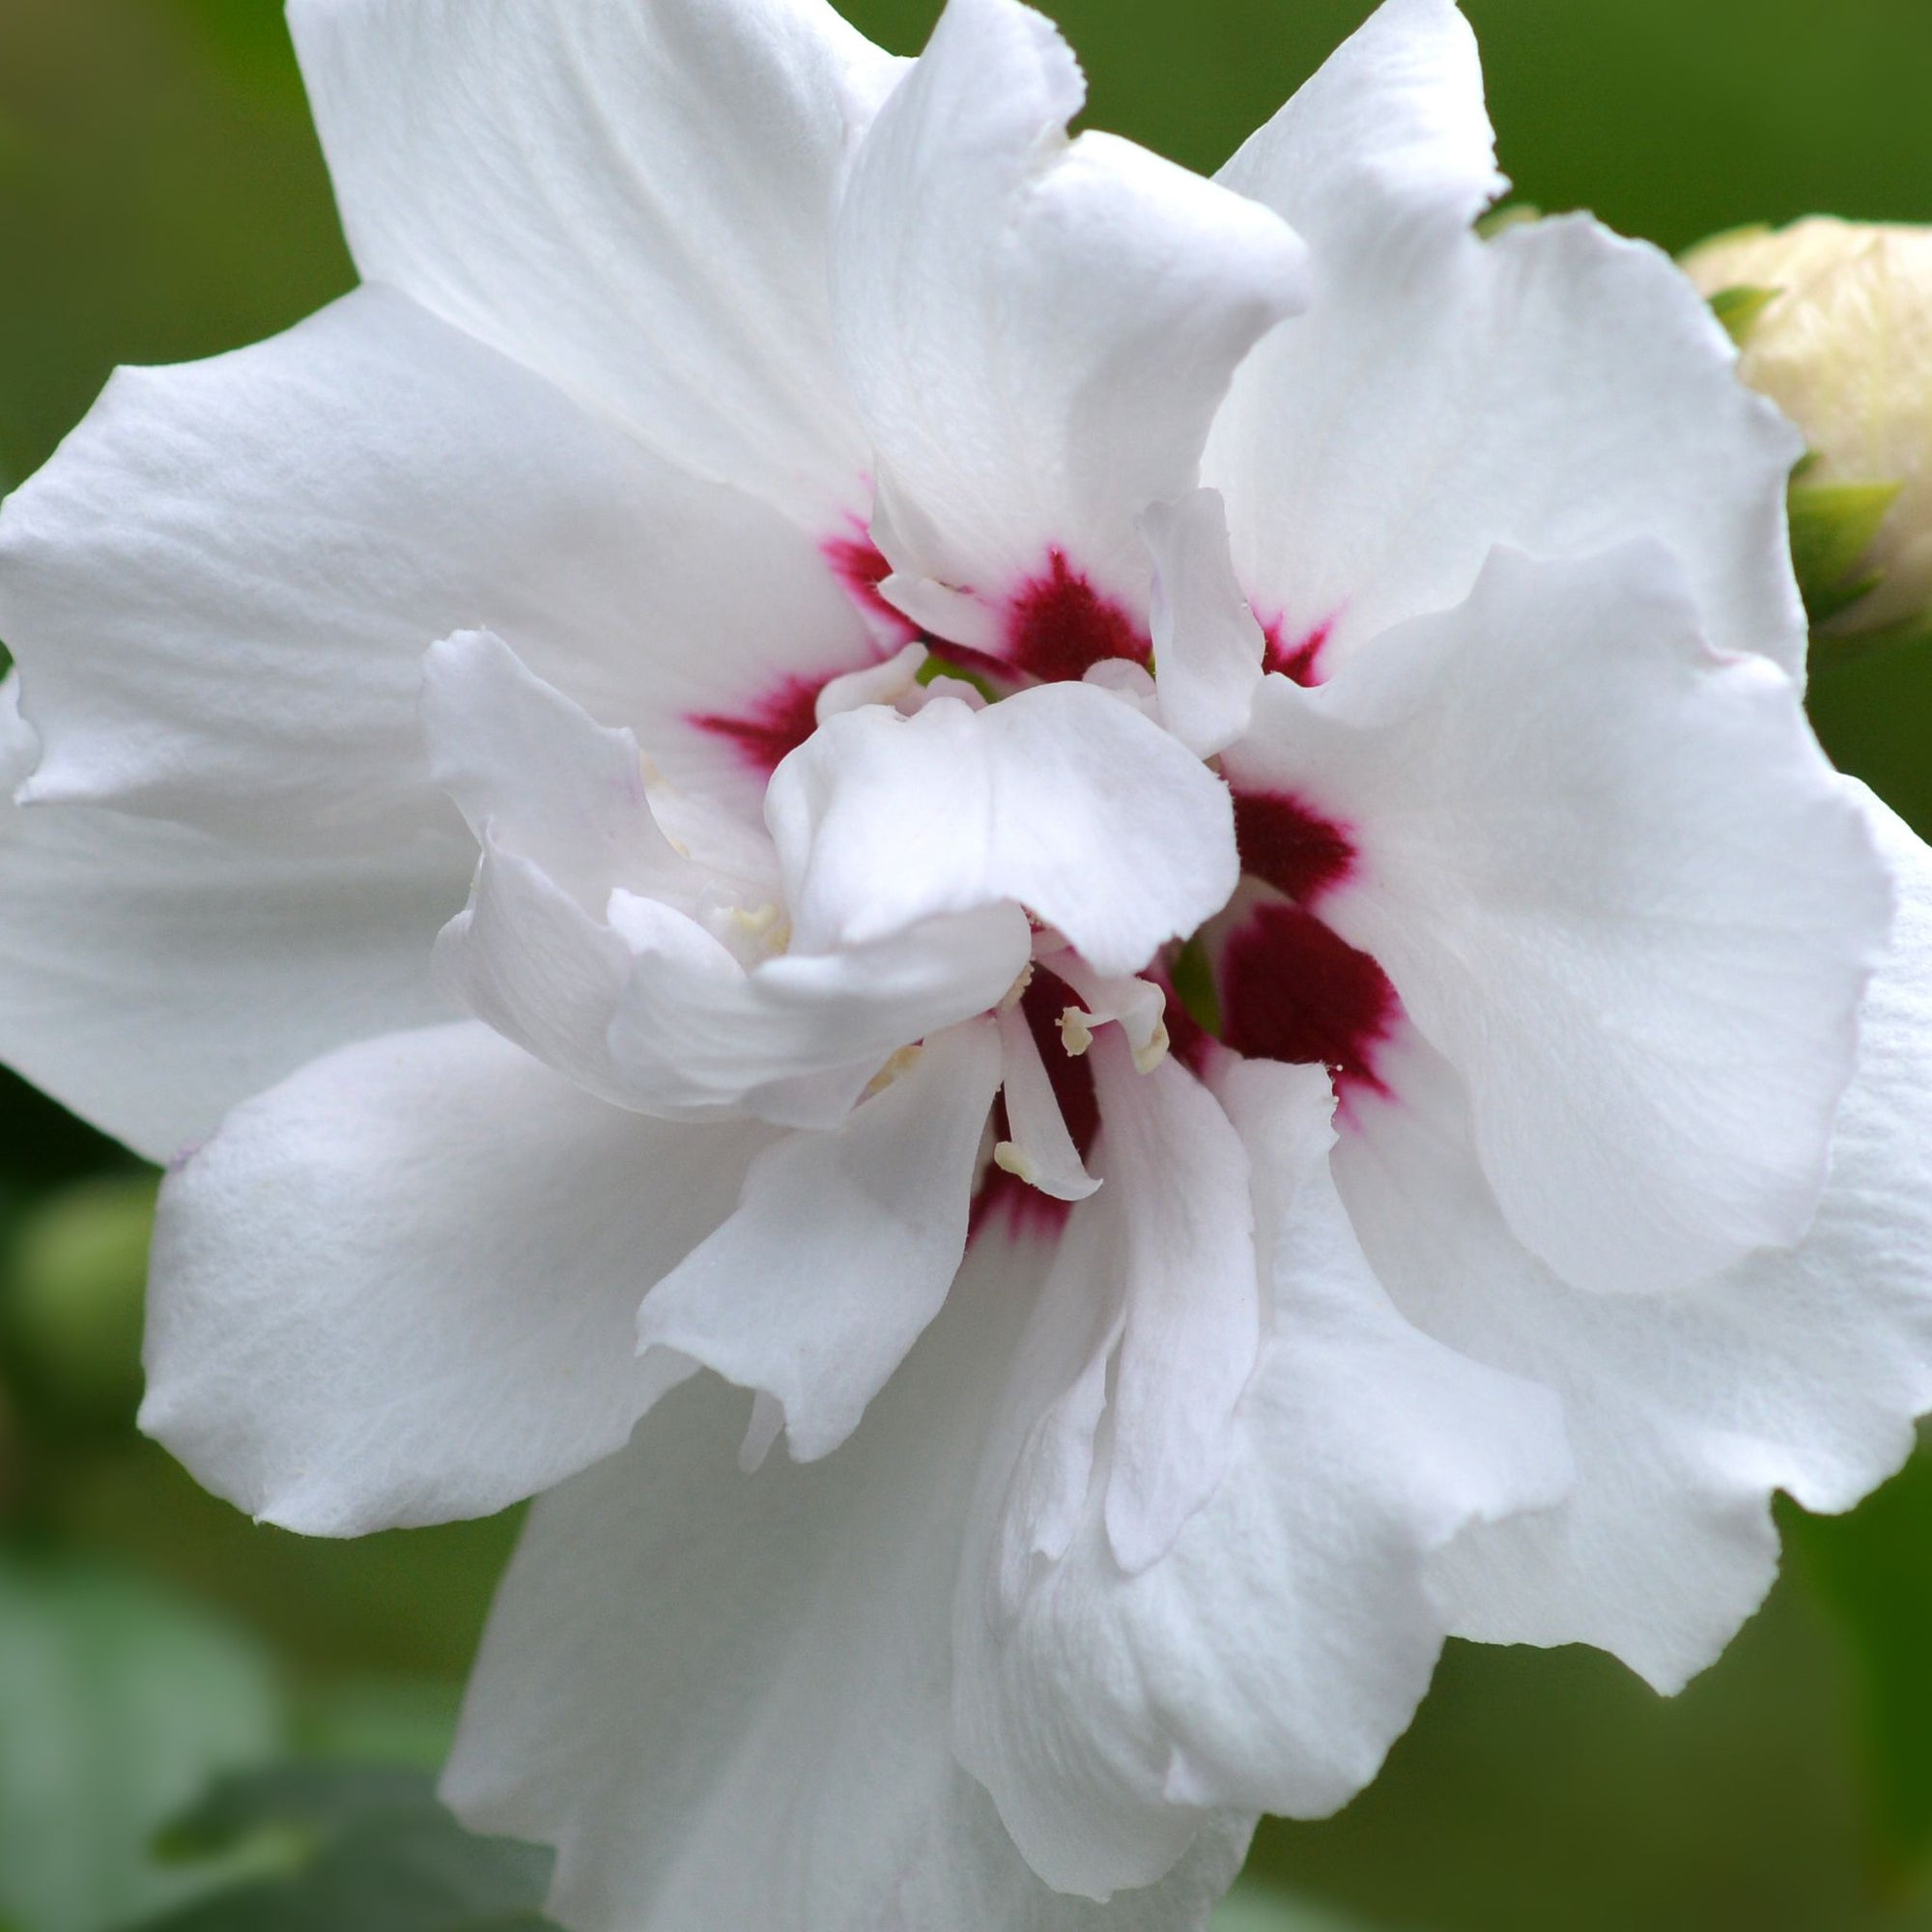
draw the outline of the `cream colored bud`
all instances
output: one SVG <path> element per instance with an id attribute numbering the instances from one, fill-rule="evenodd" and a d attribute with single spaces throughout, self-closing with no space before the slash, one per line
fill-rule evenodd
<path id="1" fill-rule="evenodd" d="M 1809 599 L 1819 586 L 1805 572 L 1804 517 L 1807 509 L 1824 520 L 1824 549 L 1831 554 L 1833 518 L 1843 549 L 1841 593 L 1871 585 L 1856 597 L 1833 596 L 1821 629 L 1834 636 L 1921 625 L 1932 612 L 1932 228 L 1855 223 L 1816 216 L 1780 230 L 1751 230 L 1717 237 L 1690 251 L 1683 267 L 1741 338 L 1740 375 L 1776 402 L 1804 433 L 1815 456 L 1794 491 L 1794 542 Z"/>

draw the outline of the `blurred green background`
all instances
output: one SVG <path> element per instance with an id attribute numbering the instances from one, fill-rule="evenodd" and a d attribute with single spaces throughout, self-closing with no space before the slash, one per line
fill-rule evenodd
<path id="1" fill-rule="evenodd" d="M 440 1932 L 530 1924 L 542 1869 L 510 1848 L 463 1846 L 423 1796 L 513 1523 L 507 1520 L 328 1547 L 256 1528 L 206 1497 L 133 1431 L 140 1273 L 153 1181 L 133 1161 L 14 1082 L 0 1088 L 0 1932 L 101 1932 L 162 1916 L 202 1932 Z M 1787 1578 L 1722 1662 L 1675 1702 L 1661 1701 L 1601 1656 L 1452 1647 L 1432 1698 L 1377 1786 L 1334 1821 L 1264 1827 L 1251 1871 L 1306 1901 L 1303 1916 L 1277 1916 L 1265 1889 L 1230 1908 L 1225 1932 L 1293 1923 L 1428 1932 L 1834 1931 L 1932 1926 L 1932 1459 L 1923 1458 L 1852 1519 L 1813 1522 L 1787 1509 Z M 24 478 L 84 411 L 113 364 L 200 356 L 274 331 L 351 283 L 276 0 L 0 0 L 0 483 Z M 1521 195 L 1548 210 L 1580 206 L 1674 249 L 1720 227 L 1808 213 L 1932 221 L 1932 0 L 1467 0 L 1485 45 L 1504 163 Z M 1197 166 L 1214 166 L 1368 11 L 1365 0 L 1065 0 L 1059 11 L 1093 80 L 1092 118 Z M 1833 754 L 1932 833 L 1932 651 L 1898 650 L 1827 666 L 1816 678 L 1813 714 Z M 846 11 L 888 45 L 915 50 L 935 0 L 853 0 Z"/>

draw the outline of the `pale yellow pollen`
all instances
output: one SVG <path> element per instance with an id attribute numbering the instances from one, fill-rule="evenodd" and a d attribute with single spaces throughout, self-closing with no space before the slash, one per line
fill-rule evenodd
<path id="1" fill-rule="evenodd" d="M 767 902 L 752 909 L 730 908 L 726 916 L 733 926 L 749 940 L 758 944 L 768 956 L 782 953 L 788 947 L 791 935 L 790 923 L 782 909 L 775 903 Z"/>
<path id="2" fill-rule="evenodd" d="M 1035 1162 L 1011 1140 L 1003 1140 L 996 1143 L 992 1157 L 996 1165 L 1027 1185 L 1035 1184 L 1038 1171 Z"/>
<path id="3" fill-rule="evenodd" d="M 1166 1057 L 1170 1048 L 1170 1036 L 1163 1019 L 1156 1021 L 1152 1035 L 1144 1044 L 1133 1049 L 1133 1061 L 1137 1070 L 1143 1074 L 1151 1073 Z"/>
<path id="4" fill-rule="evenodd" d="M 1009 1012 L 1019 1005 L 1035 975 L 1035 964 L 1029 960 L 998 1004 L 997 1011 L 1001 1013 Z"/>
<path id="5" fill-rule="evenodd" d="M 909 1070 L 917 1061 L 923 1050 L 923 1042 L 913 1042 L 898 1049 L 889 1058 L 866 1088 L 862 1098 L 870 1098 L 887 1089 Z"/>
<path id="6" fill-rule="evenodd" d="M 1094 1037 L 1090 1021 L 1091 1016 L 1079 1008 L 1067 1007 L 1062 1013 L 1059 1024 L 1064 1047 L 1069 1056 L 1077 1058 L 1085 1054 L 1092 1044 Z"/>

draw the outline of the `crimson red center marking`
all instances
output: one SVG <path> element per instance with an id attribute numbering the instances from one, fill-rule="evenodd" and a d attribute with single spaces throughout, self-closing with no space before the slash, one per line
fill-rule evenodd
<path id="1" fill-rule="evenodd" d="M 1374 958 L 1352 948 L 1304 906 L 1271 901 L 1257 905 L 1224 942 L 1219 976 L 1225 1043 L 1244 1056 L 1328 1067 L 1339 1089 L 1355 1083 L 1385 1091 L 1374 1065 L 1375 1049 L 1389 1036 L 1402 1010 L 1395 990 Z"/>
<path id="2" fill-rule="evenodd" d="M 883 597 L 878 586 L 893 571 L 889 561 L 861 526 L 855 535 L 831 538 L 821 545 L 821 553 L 843 588 L 861 610 L 875 620 L 883 633 L 905 642 L 919 636 L 917 627 Z"/>
<path id="3" fill-rule="evenodd" d="M 1236 832 L 1242 869 L 1300 902 L 1313 902 L 1348 877 L 1354 866 L 1355 848 L 1347 832 L 1290 793 L 1236 789 L 1234 795 Z"/>
<path id="4" fill-rule="evenodd" d="M 816 727 L 816 702 L 819 692 L 829 677 L 813 679 L 793 675 L 782 676 L 766 695 L 752 701 L 742 714 L 708 713 L 692 715 L 689 721 L 698 728 L 730 743 L 756 776 L 768 780 L 781 762 L 812 735 Z"/>
<path id="5" fill-rule="evenodd" d="M 1304 687 L 1314 687 L 1323 681 L 1319 661 L 1334 628 L 1332 620 L 1322 623 L 1297 640 L 1285 636 L 1283 619 L 1277 619 L 1264 627 L 1265 647 L 1264 665 L 1266 671 L 1284 674 Z"/>
<path id="6" fill-rule="evenodd" d="M 1071 565 L 1064 550 L 1052 548 L 1045 573 L 1027 582 L 1007 608 L 1004 657 L 1013 668 L 1043 681 L 1078 681 L 1096 664 L 1119 657 L 1146 665 L 1151 654 L 1151 642 L 1124 609 L 1095 590 L 1088 579 Z"/>

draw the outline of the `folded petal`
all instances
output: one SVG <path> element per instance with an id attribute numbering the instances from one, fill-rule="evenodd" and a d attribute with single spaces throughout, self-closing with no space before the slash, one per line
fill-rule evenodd
<path id="1" fill-rule="evenodd" d="M 1457 1633 L 1489 1641 L 1595 1644 L 1612 1651 L 1661 1690 L 1673 1690 L 1714 1660 L 1772 1584 L 1778 1555 L 1770 1493 L 1782 1489 L 1810 1510 L 1845 1510 L 1895 1469 L 1913 1448 L 1912 1418 L 1932 1405 L 1932 1194 L 1925 1185 L 1925 1149 L 1932 1134 L 1932 853 L 1866 794 L 1867 810 L 1905 888 L 1900 922 L 1865 1009 L 1859 1074 L 1838 1116 L 1832 1178 L 1813 1228 L 1794 1249 L 1767 1251 L 1680 1293 L 1636 1302 L 1571 1291 L 1513 1240 L 1474 1161 L 1466 1102 L 1447 1067 L 1416 1068 L 1399 1106 L 1365 1097 L 1336 1155 L 1337 1177 L 1365 1248 L 1407 1316 L 1465 1353 L 1544 1383 L 1561 1394 L 1577 1460 L 1577 1488 L 1558 1511 L 1484 1529 L 1446 1550 L 1434 1578 Z"/>
<path id="2" fill-rule="evenodd" d="M 422 713 L 432 779 L 452 798 L 473 833 L 533 864 L 587 910 L 601 914 L 613 886 L 647 892 L 683 888 L 696 868 L 679 857 L 656 823 L 647 801 L 642 754 L 632 731 L 600 726 L 578 705 L 535 675 L 492 633 L 460 633 L 432 646 L 425 663 Z"/>
<path id="3" fill-rule="evenodd" d="M 1151 620 L 1162 721 L 1181 742 L 1204 758 L 1219 753 L 1245 733 L 1264 667 L 1264 638 L 1233 572 L 1224 503 L 1216 492 L 1201 489 L 1172 504 L 1152 504 L 1141 517 L 1141 531 L 1154 561 Z"/>
<path id="4" fill-rule="evenodd" d="M 670 0 L 613 7 L 597 0 L 295 0 L 289 15 L 351 246 L 364 279 L 389 284 L 611 416 L 685 468 L 754 492 L 829 536 L 845 511 L 862 509 L 866 448 L 836 374 L 826 296 L 828 225 L 849 121 L 861 121 L 898 67 L 817 0 Z"/>
<path id="5" fill-rule="evenodd" d="M 1864 822 L 1816 748 L 1790 679 L 1759 656 L 1719 659 L 1704 646 L 1666 554 L 1637 545 L 1588 562 L 1538 563 L 1499 552 L 1462 609 L 1387 634 L 1314 692 L 1267 679 L 1251 739 L 1227 760 L 1235 784 L 1289 793 L 1345 838 L 1348 858 L 1319 899 L 1321 918 L 1385 970 L 1412 1022 L 1466 1082 L 1482 1168 L 1517 1235 L 1568 1280 L 1587 1289 L 1663 1289 L 1690 1283 L 1759 1246 L 1795 1240 L 1815 1213 L 1833 1115 L 1853 1067 L 1858 1004 L 1889 919 L 1888 883 Z"/>
<path id="6" fill-rule="evenodd" d="M 1047 20 L 1012 0 L 951 0 L 924 54 L 884 105 L 858 150 L 838 216 L 832 268 L 834 316 L 841 360 L 877 454 L 882 515 L 874 532 L 897 575 L 885 591 L 955 641 L 1037 660 L 1049 647 L 1021 638 L 1027 586 L 1050 575 L 1136 611 L 1145 601 L 1148 570 L 1133 528 L 1140 510 L 1193 488 L 1203 440 L 1233 368 L 1260 335 L 1302 299 L 1302 246 L 1283 224 L 1261 209 L 1110 135 L 1064 135 L 1086 92 L 1073 57 Z"/>
<path id="7" fill-rule="evenodd" d="M 728 1109 L 749 1110 L 781 1124 L 823 1128 L 841 1121 L 884 1063 L 900 1048 L 994 1007 L 1026 965 L 1031 940 L 1025 918 L 1011 905 L 937 917 L 886 939 L 827 954 L 792 952 L 748 969 L 690 921 L 655 902 L 618 893 L 612 896 L 611 920 L 633 953 L 609 1037 L 611 1054 L 635 1104 L 668 1117 L 705 1117 Z"/>
<path id="8" fill-rule="evenodd" d="M 1317 287 L 1307 314 L 1272 335 L 1242 367 L 1215 427 L 1203 472 L 1228 496 L 1238 575 L 1285 657 L 1323 639 L 1328 663 L 1401 618 L 1459 603 L 1497 541 L 1547 556 L 1580 555 L 1645 535 L 1670 544 L 1688 573 L 1705 633 L 1719 649 L 1761 652 L 1802 678 L 1806 628 L 1788 560 L 1783 490 L 1803 441 L 1776 412 L 1735 381 L 1733 347 L 1686 278 L 1655 248 L 1618 239 L 1582 216 L 1526 224 L 1481 242 L 1469 221 L 1499 189 L 1473 36 L 1451 0 L 1391 0 L 1223 171 L 1224 183 L 1276 210 L 1310 241 Z"/>
<path id="9" fill-rule="evenodd" d="M 479 1025 L 467 1023 L 364 1042 L 321 1060 L 237 1111 L 164 1186 L 154 1249 L 144 1423 L 208 1486 L 253 1515 L 309 1534 L 341 1535 L 492 1513 L 619 1449 L 648 1404 L 692 1365 L 637 1359 L 633 1325 L 642 1293 L 728 1213 L 748 1162 L 769 1136 L 757 1127 L 664 1127 L 586 1096 Z"/>
<path id="10" fill-rule="evenodd" d="M 798 1462 L 813 1461 L 839 1447 L 941 1307 L 963 1256 L 981 1140 L 1000 1074 L 1000 1045 L 992 1021 L 981 1019 L 949 1029 L 926 1041 L 908 1069 L 832 1130 L 793 1132 L 752 1163 L 736 1210 L 651 1292 L 639 1314 L 639 1348 L 669 1349 L 776 1401 L 782 1412 L 788 1448 Z"/>
<path id="11" fill-rule="evenodd" d="M 754 810 L 764 781 L 694 717 L 739 707 L 795 672 L 825 676 L 873 661 L 870 634 L 810 540 L 756 501 L 661 463 L 542 382 L 389 291 L 362 289 L 277 338 L 201 364 L 118 374 L 84 424 L 0 513 L 0 629 L 22 665 L 26 707 L 46 747 L 32 795 L 176 816 L 252 839 L 315 844 L 402 839 L 415 824 L 454 822 L 427 771 L 416 716 L 424 650 L 450 632 L 486 625 L 601 720 L 630 726 L 669 779 Z"/>
<path id="12" fill-rule="evenodd" d="M 1429 1558 L 1468 1526 L 1554 1502 L 1571 1474 L 1557 1404 L 1546 1391 L 1465 1359 L 1410 1327 L 1388 1302 L 1355 1243 L 1327 1174 L 1332 1094 L 1321 1070 L 1249 1063 L 1223 1089 L 1255 1168 L 1259 1241 L 1268 1288 L 1264 1353 L 1236 1413 L 1227 1473 L 1159 1563 L 1131 1576 L 1113 1562 L 1104 1531 L 1105 1447 L 1063 1556 L 1037 1563 L 1017 1605 L 1005 1604 L 992 1563 L 968 1560 L 957 1602 L 954 1718 L 962 1758 L 989 1786 L 1015 1839 L 1051 1885 L 1095 1897 L 1159 1876 L 1206 1822 L 1232 1812 L 1326 1813 L 1367 1783 L 1426 1689 L 1444 1629 L 1428 1588 Z M 1066 1376 L 1086 1339 L 1051 1285 L 1026 1339 L 983 1474 L 980 1533 L 1006 1496 L 1042 1390 Z"/>
<path id="13" fill-rule="evenodd" d="M 355 1039 L 442 1020 L 452 1011 L 428 971 L 435 929 L 462 900 L 471 861 L 467 840 L 424 833 L 379 849 L 296 854 L 95 807 L 0 803 L 0 1058 L 96 1125 L 160 1162 L 213 1131 L 229 1108 L 321 1054 Z M 32 768 L 38 747 L 16 712 L 17 680 L 0 685 L 0 799 Z"/>
<path id="14" fill-rule="evenodd" d="M 979 1453 L 1034 1285 L 1012 1247 L 990 1236 L 978 1242 L 946 1310 L 838 1455 L 806 1466 L 776 1460 L 749 1478 L 735 1467 L 745 1400 L 704 1379 L 686 1384 L 646 1419 L 630 1449 L 539 1503 L 493 1614 L 443 1791 L 470 1824 L 559 1845 L 552 1914 L 584 1932 L 716 1932 L 723 1926 L 826 1932 L 888 1926 L 950 1932 L 1204 1932 L 1211 1905 L 1237 1868 L 1250 1819 L 1217 1820 L 1166 1883 L 1103 1909 L 1054 1893 L 1026 1868 L 980 1788 L 954 1762 L 949 1735 L 950 1612 Z"/>
<path id="15" fill-rule="evenodd" d="M 618 1106 L 632 1104 L 631 1088 L 613 1063 L 608 1037 L 630 974 L 633 952 L 620 937 L 526 858 L 500 848 L 487 828 L 469 903 L 436 937 L 433 960 L 437 981 L 453 1001 L 577 1085 Z M 671 915 L 691 945 L 724 951 L 687 918 Z"/>
<path id="16" fill-rule="evenodd" d="M 1117 1232 L 1114 1257 L 1123 1316 L 1111 1390 L 1112 1458 L 1104 1512 L 1109 1546 L 1123 1572 L 1138 1575 L 1165 1554 L 1188 1519 L 1209 1499 L 1229 1463 L 1236 1404 L 1255 1366 L 1262 1332 L 1249 1158 L 1233 1124 L 1208 1092 L 1172 1057 L 1140 1073 L 1124 1041 L 1110 1030 L 1096 1037 L 1091 1051 L 1104 1127 L 1099 1161 Z"/>
<path id="17" fill-rule="evenodd" d="M 835 716 L 775 776 L 766 813 L 785 872 L 798 943 L 809 950 L 870 942 L 920 920 L 1005 901 L 1017 902 L 1061 930 L 1103 973 L 1134 973 L 1166 939 L 1190 933 L 1226 900 L 1237 878 L 1232 809 L 1225 786 L 1182 745 L 1119 698 L 1094 686 L 1040 686 L 976 712 L 954 698 L 934 700 L 909 719 L 879 706 Z"/>

